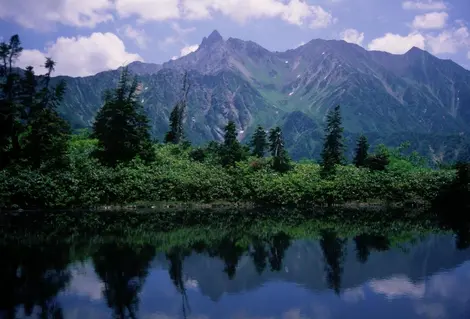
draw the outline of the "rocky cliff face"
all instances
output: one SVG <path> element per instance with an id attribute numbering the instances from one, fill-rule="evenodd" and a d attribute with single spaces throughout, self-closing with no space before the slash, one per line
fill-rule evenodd
<path id="1" fill-rule="evenodd" d="M 150 117 L 154 134 L 160 138 L 167 129 L 168 114 L 180 95 L 183 72 L 189 71 L 191 86 L 186 123 L 189 138 L 194 142 L 200 143 L 214 139 L 221 139 L 223 126 L 230 120 L 234 120 L 239 128 L 241 139 L 246 138 L 258 123 L 268 127 L 280 124 L 284 129 L 290 148 L 295 154 L 294 158 L 317 156 L 321 141 L 322 127 L 326 113 L 332 107 L 338 104 L 342 106 L 345 130 L 352 137 L 362 132 L 376 136 L 380 136 L 379 140 L 390 143 L 401 142 L 387 140 L 387 136 L 403 135 L 414 143 L 416 134 L 428 141 L 420 146 L 420 152 L 429 153 L 435 135 L 466 137 L 470 129 L 470 72 L 449 60 L 441 60 L 422 50 L 415 48 L 402 55 L 394 55 L 383 52 L 367 51 L 359 46 L 341 41 L 315 39 L 298 48 L 284 52 L 271 52 L 253 42 L 230 38 L 225 40 L 216 30 L 203 40 L 198 50 L 182 58 L 159 65 L 134 62 L 129 65 L 130 70 L 139 76 L 143 88 L 141 99 Z M 66 78 L 69 88 L 62 111 L 75 127 L 89 126 L 100 104 L 102 91 L 115 85 L 119 75 L 118 70 L 100 73 L 87 78 Z M 459 144 L 459 156 L 468 152 L 468 146 Z M 449 149 L 456 145 L 444 143 L 445 153 L 450 154 Z"/>

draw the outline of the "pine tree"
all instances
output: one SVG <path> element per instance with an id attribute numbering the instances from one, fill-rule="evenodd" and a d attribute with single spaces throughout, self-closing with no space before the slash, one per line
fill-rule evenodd
<path id="1" fill-rule="evenodd" d="M 0 169 L 4 167 L 19 157 L 21 149 L 19 139 L 21 133 L 20 130 L 22 126 L 19 120 L 23 111 L 22 105 L 18 103 L 18 95 L 20 91 L 20 76 L 14 69 L 14 65 L 22 51 L 21 42 L 18 35 L 13 35 L 10 39 L 9 43 L 4 42 L 0 43 Z"/>
<path id="2" fill-rule="evenodd" d="M 323 149 L 321 154 L 322 160 L 322 172 L 323 176 L 328 176 L 335 173 L 335 165 L 340 165 L 343 161 L 344 144 L 342 139 L 343 127 L 341 126 L 342 120 L 340 111 L 340 107 L 338 104 L 334 109 L 329 112 L 327 116 L 327 125 L 325 131 L 325 137 Z"/>
<path id="3" fill-rule="evenodd" d="M 97 114 L 93 128 L 92 137 L 98 139 L 98 143 L 100 150 L 95 154 L 105 165 L 114 166 L 119 162 L 127 162 L 138 156 L 144 161 L 149 162 L 153 160 L 155 156 L 150 136 L 148 119 L 145 113 L 142 105 L 138 102 L 137 95 L 138 82 L 136 77 L 131 81 L 128 69 L 123 68 L 120 79 L 116 89 L 110 91 L 106 91 L 104 95 L 104 104 Z"/>
<path id="4" fill-rule="evenodd" d="M 47 57 L 45 65 L 47 71 L 45 75 L 41 77 L 42 83 L 38 84 L 35 79 L 34 73 L 32 67 L 28 67 L 25 73 L 22 83 L 22 101 L 27 111 L 26 116 L 27 129 L 25 133 L 22 137 L 22 157 L 36 169 L 47 163 L 49 168 L 58 168 L 66 166 L 68 162 L 67 150 L 71 132 L 70 126 L 59 114 L 57 109 L 63 99 L 66 88 L 65 82 L 61 81 L 56 87 L 50 87 L 50 79 L 56 63 L 51 59 Z M 40 88 L 38 92 L 35 88 Z"/>
<path id="5" fill-rule="evenodd" d="M 165 143 L 169 143 L 178 144 L 184 141 L 185 138 L 183 125 L 187 104 L 187 95 L 189 91 L 189 87 L 187 77 L 187 73 L 185 73 L 183 79 L 183 89 L 182 96 L 181 100 L 177 102 L 171 113 L 169 118 L 169 122 L 170 130 L 166 133 L 165 138 Z"/>
<path id="6" fill-rule="evenodd" d="M 258 126 L 251 140 L 250 145 L 253 149 L 252 151 L 252 155 L 260 158 L 264 158 L 266 150 L 269 146 L 267 140 L 267 134 L 263 127 L 262 126 Z"/>
<path id="7" fill-rule="evenodd" d="M 272 168 L 279 172 L 287 172 L 290 168 L 290 159 L 286 150 L 285 150 L 282 132 L 279 126 L 270 130 L 269 138 L 270 146 L 270 150 L 272 158 Z"/>
<path id="8" fill-rule="evenodd" d="M 366 136 L 362 135 L 358 138 L 357 142 L 357 146 L 354 159 L 353 162 L 356 167 L 363 167 L 366 165 L 366 161 L 368 156 L 369 145 Z"/>
<path id="9" fill-rule="evenodd" d="M 244 157 L 245 153 L 243 147 L 237 139 L 237 132 L 235 123 L 233 121 L 229 121 L 225 128 L 224 142 L 221 146 L 220 151 L 220 156 L 223 167 L 234 166 L 236 162 L 241 161 Z"/>
<path id="10" fill-rule="evenodd" d="M 57 109 L 62 100 L 66 88 L 63 80 L 55 87 L 50 87 L 50 79 L 56 63 L 50 58 L 46 58 L 45 65 L 47 71 L 45 75 L 37 78 L 32 67 L 27 67 L 23 75 L 20 75 L 14 65 L 22 51 L 21 43 L 18 35 L 13 35 L 8 44 L 0 43 L 0 87 L 0 167 L 4 167 L 13 162 L 29 165 L 33 168 L 39 168 L 47 164 L 47 169 L 66 165 L 68 158 L 66 153 L 68 148 L 68 140 L 70 136 L 70 128 L 68 123 L 58 115 Z"/>

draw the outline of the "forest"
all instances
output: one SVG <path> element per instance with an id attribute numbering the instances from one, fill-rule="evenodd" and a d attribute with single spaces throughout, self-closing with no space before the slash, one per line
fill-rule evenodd
<path id="1" fill-rule="evenodd" d="M 321 159 L 318 163 L 312 160 L 292 161 L 286 149 L 281 129 L 277 127 L 267 130 L 259 125 L 248 144 L 239 143 L 236 124 L 230 121 L 226 124 L 223 142 L 213 141 L 204 146 L 193 146 L 186 138 L 183 125 L 187 108 L 186 97 L 191 85 L 184 74 L 181 97 L 169 116 L 169 128 L 163 142 L 155 141 L 150 134 L 149 120 L 139 99 L 139 81 L 124 67 L 117 87 L 103 92 L 103 102 L 91 129 L 72 132 L 69 124 L 60 115 L 58 110 L 66 89 L 65 81 L 54 86 L 50 84 L 56 62 L 49 58 L 45 62 L 46 73 L 37 76 L 31 66 L 23 70 L 14 66 L 23 50 L 18 34 L 0 45 L 0 208 L 61 208 L 148 204 L 160 202 L 250 203 L 260 205 L 330 206 L 349 203 L 386 204 L 427 204 L 445 201 L 455 203 L 456 199 L 465 202 L 469 191 L 469 164 L 436 165 L 408 149 L 410 144 L 404 143 L 399 148 L 389 148 L 383 144 L 371 151 L 366 135 L 359 136 L 352 163 L 346 162 L 340 106 L 335 106 L 327 115 Z"/>

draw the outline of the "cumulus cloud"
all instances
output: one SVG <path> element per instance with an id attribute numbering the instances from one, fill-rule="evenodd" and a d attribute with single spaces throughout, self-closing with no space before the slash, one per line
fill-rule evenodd
<path id="1" fill-rule="evenodd" d="M 186 28 L 181 27 L 178 23 L 174 22 L 171 25 L 172 30 L 173 28 L 174 34 L 170 36 L 169 36 L 158 42 L 160 49 L 165 50 L 170 46 L 175 44 L 178 43 L 182 44 L 186 46 L 188 45 L 184 40 L 187 34 L 188 34 L 195 31 L 196 30 L 194 27 Z M 177 58 L 179 57 L 174 57 Z"/>
<path id="2" fill-rule="evenodd" d="M 432 12 L 423 15 L 419 15 L 415 17 L 412 24 L 413 28 L 418 29 L 441 29 L 445 27 L 447 20 L 449 16 L 446 12 Z"/>
<path id="3" fill-rule="evenodd" d="M 347 29 L 340 33 L 341 39 L 342 39 L 347 42 L 352 43 L 359 44 L 357 45 L 362 45 L 364 38 L 364 34 L 362 31 L 361 34 L 358 30 L 354 29 Z"/>
<path id="4" fill-rule="evenodd" d="M 69 38 L 65 37 L 59 37 L 54 43 L 50 45 L 42 52 L 38 50 L 24 50 L 18 62 L 19 67 L 33 66 L 38 74 L 42 73 L 45 57 L 50 57 L 57 62 L 55 75 L 84 76 L 92 75 L 105 70 L 115 69 L 125 64 L 135 61 L 143 61 L 143 59 L 137 54 L 127 52 L 124 44 L 119 37 L 112 33 L 94 33 L 87 37 L 82 36 Z"/>
<path id="5" fill-rule="evenodd" d="M 395 54 L 402 54 L 408 51 L 414 46 L 423 49 L 425 48 L 426 39 L 421 33 L 417 32 L 413 32 L 406 36 L 402 36 L 397 34 L 387 33 L 382 37 L 374 39 L 369 43 L 368 48 L 370 50 L 384 51 Z"/>
<path id="6" fill-rule="evenodd" d="M 139 48 L 144 49 L 146 48 L 148 43 L 150 39 L 147 35 L 145 31 L 146 30 L 134 28 L 134 27 L 130 25 L 126 25 L 118 29 L 119 34 L 121 34 L 126 37 L 132 40 L 137 44 Z"/>
<path id="7" fill-rule="evenodd" d="M 178 56 L 174 56 L 170 59 L 172 60 L 175 60 L 187 55 L 191 53 L 196 51 L 199 47 L 198 43 L 193 45 L 188 45 L 183 47 L 180 51 L 180 55 Z"/>
<path id="8" fill-rule="evenodd" d="M 243 23 L 250 19 L 269 18 L 279 18 L 291 24 L 298 25 L 306 25 L 312 28 L 322 28 L 336 22 L 332 15 L 321 7 L 316 5 L 310 5 L 303 0 L 290 0 L 288 1 L 274 0 L 181 0 L 180 4 L 178 0 L 116 0 L 116 7 L 119 14 L 124 17 L 136 15 L 142 23 L 144 21 L 175 19 L 179 18 L 193 20 L 211 19 L 214 13 L 218 13 L 228 17 L 238 22 Z"/>
<path id="9" fill-rule="evenodd" d="M 111 13 L 112 3 L 108 0 L 82 0 L 78 1 L 36 0 L 8 1 L 0 1 L 0 19 L 11 20 L 15 22 L 23 27 L 44 30 L 51 28 L 56 23 L 60 23 L 65 25 L 81 27 L 95 27 L 97 24 L 114 19 Z"/>
<path id="10" fill-rule="evenodd" d="M 66 294 L 75 294 L 81 296 L 87 297 L 92 300 L 98 300 L 102 299 L 102 292 L 104 285 L 98 278 L 90 265 L 79 267 L 71 270 L 72 279 L 66 291 Z"/>
<path id="11" fill-rule="evenodd" d="M 404 1 L 402 4 L 403 9 L 408 10 L 422 10 L 426 11 L 439 10 L 443 10 L 447 9 L 447 7 L 445 3 L 441 1 L 437 1 L 430 0 L 426 1 Z"/>
<path id="12" fill-rule="evenodd" d="M 399 297 L 406 296 L 418 299 L 423 297 L 425 293 L 425 285 L 421 283 L 417 284 L 412 283 L 406 276 L 397 276 L 389 279 L 379 280 L 372 280 L 369 284 L 370 288 L 376 293 L 385 295 L 389 299 L 393 299 Z"/>
<path id="13" fill-rule="evenodd" d="M 151 21 L 160 21 L 178 18 L 180 17 L 180 13 L 178 5 L 179 4 L 179 0 L 116 0 L 115 3 L 116 10 L 121 17 L 125 17 L 136 16 L 140 22 Z"/>
<path id="14" fill-rule="evenodd" d="M 199 47 L 199 45 L 197 44 L 193 45 L 191 45 L 183 47 L 180 52 L 180 57 L 186 56 L 187 55 L 191 53 L 196 51 Z"/>
<path id="15" fill-rule="evenodd" d="M 470 48 L 470 31 L 466 26 L 462 26 L 451 30 L 446 30 L 436 35 L 428 35 L 426 41 L 427 39 L 427 45 L 433 54 L 452 53 L 456 53 L 460 50 Z"/>
<path id="16" fill-rule="evenodd" d="M 56 23 L 80 27 L 94 27 L 98 24 L 113 19 L 113 13 L 122 18 L 135 17 L 139 23 L 150 21 L 163 21 L 179 19 L 199 20 L 212 18 L 214 14 L 221 14 L 241 23 L 251 19 L 268 18 L 279 18 L 290 24 L 299 25 L 305 25 L 311 28 L 323 28 L 337 21 L 331 14 L 318 5 L 309 5 L 306 0 L 71 0 L 67 1 L 47 0 L 23 0 L 19 1 L 0 1 L 0 19 L 7 19 L 12 20 L 26 28 L 44 29 Z"/>

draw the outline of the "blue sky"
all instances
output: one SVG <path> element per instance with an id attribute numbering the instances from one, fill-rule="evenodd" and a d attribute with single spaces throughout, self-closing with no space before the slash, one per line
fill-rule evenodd
<path id="1" fill-rule="evenodd" d="M 115 68 L 135 60 L 158 63 L 164 62 L 195 50 L 202 39 L 216 29 L 226 38 L 231 37 L 254 41 L 270 50 L 284 50 L 295 47 L 314 38 L 341 39 L 361 45 L 365 48 L 400 54 L 415 46 L 425 49 L 441 58 L 449 58 L 470 70 L 470 0 L 452 0 L 448 1 L 432 0 L 1 0 L 0 5 L 0 37 L 6 40 L 13 34 L 20 34 L 25 50 L 18 63 L 19 66 L 33 65 L 38 69 L 46 56 L 50 56 L 57 61 L 56 74 L 84 76 Z"/>

